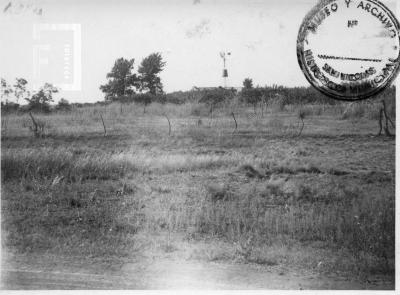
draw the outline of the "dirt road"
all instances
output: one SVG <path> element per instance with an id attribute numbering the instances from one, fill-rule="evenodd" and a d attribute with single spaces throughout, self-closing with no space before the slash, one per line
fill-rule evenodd
<path id="1" fill-rule="evenodd" d="M 303 289 L 394 289 L 394 283 L 378 279 L 370 279 L 365 284 L 358 281 L 351 281 L 344 278 L 317 275 L 303 271 L 298 272 L 291 270 L 280 271 L 264 266 L 245 264 L 206 262 L 192 260 L 159 259 L 152 261 L 141 261 L 122 264 L 117 270 L 106 269 L 102 267 L 93 265 L 89 267 L 75 266 L 67 266 L 59 261 L 55 261 L 51 264 L 36 266 L 25 263 L 13 268 L 8 264 L 3 265 L 1 283 L 3 289 L 292 289 L 296 290 Z"/>

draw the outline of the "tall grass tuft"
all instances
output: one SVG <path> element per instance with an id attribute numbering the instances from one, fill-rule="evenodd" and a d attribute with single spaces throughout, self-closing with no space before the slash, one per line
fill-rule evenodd
<path id="1" fill-rule="evenodd" d="M 108 157 L 103 154 L 76 154 L 73 150 L 65 149 L 50 150 L 45 148 L 34 150 L 7 150 L 2 152 L 1 166 L 2 176 L 3 180 L 34 179 L 52 179 L 57 176 L 65 178 L 67 181 L 72 182 L 90 179 L 116 179 L 122 176 L 129 170 L 135 169 L 129 163 L 117 161 L 110 157 Z"/>

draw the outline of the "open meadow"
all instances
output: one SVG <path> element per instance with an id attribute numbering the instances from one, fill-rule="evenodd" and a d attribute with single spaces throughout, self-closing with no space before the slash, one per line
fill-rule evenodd
<path id="1" fill-rule="evenodd" d="M 389 290 L 395 293 L 396 265 L 395 240 L 396 76 L 400 70 L 400 27 L 393 12 L 400 12 L 396 1 L 280 0 L 203 0 L 37 1 L 12 0 L 3 2 L 0 21 L 1 65 L 0 90 L 1 136 L 1 213 L 0 290 L 143 290 L 187 289 L 194 290 Z"/>
<path id="2" fill-rule="evenodd" d="M 44 127 L 40 136 L 34 137 L 32 121 L 28 113 L 2 115 L 1 159 L 2 189 L 1 193 L 3 265 L 3 286 L 11 288 L 24 283 L 24 274 L 17 270 L 34 271 L 39 269 L 53 273 L 62 266 L 63 271 L 87 273 L 119 278 L 132 271 L 136 276 L 136 287 L 173 287 L 173 276 L 178 267 L 189 284 L 195 275 L 212 278 L 235 283 L 240 287 L 265 288 L 260 272 L 267 272 L 277 280 L 268 285 L 279 289 L 364 288 L 394 289 L 395 225 L 395 138 L 377 134 L 379 130 L 377 104 L 293 105 L 271 107 L 264 112 L 243 105 L 216 109 L 211 117 L 203 104 L 187 103 L 179 105 L 153 103 L 145 109 L 135 104 L 114 103 L 109 105 L 75 108 L 67 112 L 56 112 L 46 115 L 34 114 L 35 120 Z M 52 287 L 36 276 L 25 287 L 31 288 Z M 65 288 L 91 287 L 90 280 L 80 278 Z M 194 266 L 202 264 L 202 272 Z"/>

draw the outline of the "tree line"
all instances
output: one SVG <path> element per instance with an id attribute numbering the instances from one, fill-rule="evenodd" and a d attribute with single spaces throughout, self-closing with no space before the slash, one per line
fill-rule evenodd
<path id="1" fill-rule="evenodd" d="M 53 99 L 53 94 L 58 93 L 59 89 L 50 83 L 45 83 L 38 91 L 34 92 L 29 91 L 27 87 L 28 81 L 23 78 L 16 78 L 16 81 L 14 85 L 10 85 L 4 78 L 1 78 L 1 107 L 3 112 L 20 110 L 20 105 L 19 103 L 21 99 L 26 100 L 28 104 L 24 108 L 25 111 L 50 112 L 50 103 L 55 101 Z M 69 104 L 65 99 L 60 99 L 59 105 Z M 8 100 L 14 95 L 16 102 Z"/>
<path id="2" fill-rule="evenodd" d="M 230 88 L 217 87 L 199 88 L 195 87 L 188 91 L 179 91 L 166 94 L 163 89 L 160 74 L 166 65 L 160 53 L 153 53 L 142 60 L 135 74 L 134 69 L 135 59 L 117 58 L 110 72 L 106 74 L 107 83 L 100 85 L 100 90 L 105 94 L 104 101 L 94 104 L 107 104 L 112 102 L 129 103 L 135 102 L 144 106 L 143 111 L 146 112 L 146 106 L 154 102 L 180 104 L 188 102 L 199 102 L 209 106 L 211 115 L 216 107 L 222 106 L 236 97 L 240 103 L 252 106 L 255 112 L 258 110 L 265 111 L 272 103 L 279 104 L 282 108 L 286 105 L 307 104 L 336 104 L 341 102 L 324 95 L 311 86 L 305 87 L 288 87 L 277 85 L 260 87 L 254 86 L 252 78 L 245 78 L 241 90 Z M 89 103 L 77 103 L 71 104 L 63 97 L 53 109 L 49 104 L 54 101 L 52 96 L 60 91 L 50 83 L 45 83 L 38 91 L 31 93 L 27 88 L 28 81 L 23 78 L 16 78 L 14 86 L 9 84 L 1 77 L 1 101 L 2 112 L 20 111 L 48 112 L 52 109 L 59 110 L 70 110 L 72 106 L 79 107 L 94 105 Z M 387 88 L 375 98 L 382 99 L 395 97 L 395 86 Z M 29 103 L 21 108 L 18 102 L 23 99 Z M 9 100 L 13 95 L 16 99 L 16 103 Z"/>
<path id="3" fill-rule="evenodd" d="M 165 100 L 165 95 L 163 91 L 163 86 L 159 74 L 163 69 L 166 63 L 164 62 L 160 53 L 153 53 L 142 60 L 137 73 L 133 73 L 134 63 L 134 59 L 117 58 L 110 72 L 106 74 L 107 83 L 100 86 L 100 90 L 104 93 L 106 102 L 118 101 L 123 102 L 134 102 L 143 104 L 145 107 L 152 102 Z M 32 94 L 27 88 L 28 81 L 23 78 L 16 78 L 15 84 L 11 85 L 3 78 L 1 78 L 1 106 L 2 112 L 18 111 L 50 112 L 50 103 L 55 101 L 53 99 L 53 94 L 58 93 L 59 89 L 55 87 L 50 83 L 45 83 L 39 90 Z M 57 110 L 67 110 L 71 109 L 71 104 L 62 97 L 55 108 Z M 22 107 L 20 105 L 20 99 L 26 100 L 28 104 Z M 9 99 L 14 97 L 16 102 Z M 74 104 L 79 107 L 81 104 Z M 139 90 L 139 94 L 135 93 Z"/>

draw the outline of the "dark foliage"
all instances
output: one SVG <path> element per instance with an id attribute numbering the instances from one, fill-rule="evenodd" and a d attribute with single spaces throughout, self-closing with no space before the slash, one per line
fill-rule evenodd
<path id="1" fill-rule="evenodd" d="M 231 99 L 235 96 L 236 92 L 234 89 L 225 89 L 221 87 L 219 88 L 212 89 L 205 91 L 205 92 L 202 96 L 199 101 L 200 103 L 204 103 L 212 107 L 214 107 L 223 102 Z"/>
<path id="2" fill-rule="evenodd" d="M 57 105 L 55 106 L 55 110 L 60 111 L 70 111 L 72 108 L 71 104 L 66 99 L 62 98 L 61 98 Z"/>
<path id="3" fill-rule="evenodd" d="M 159 74 L 163 69 L 166 63 L 162 59 L 161 53 L 152 53 L 147 57 L 142 60 L 141 64 L 138 69 L 140 85 L 140 89 L 141 91 L 145 90 L 149 91 L 153 95 L 163 93 L 163 86 L 161 82 L 161 77 L 160 79 Z"/>
<path id="4" fill-rule="evenodd" d="M 5 102 L 1 102 L 1 113 L 4 114 L 9 113 L 13 113 L 17 112 L 20 106 L 19 104 L 13 102 L 7 101 Z"/>
<path id="5" fill-rule="evenodd" d="M 108 83 L 100 86 L 100 90 L 105 93 L 105 99 L 112 101 L 121 96 L 125 95 L 129 95 L 135 93 L 134 88 L 137 88 L 139 85 L 139 81 L 138 77 L 134 74 L 132 74 L 134 59 L 129 60 L 122 58 L 116 60 L 112 69 L 107 75 Z"/>
<path id="6" fill-rule="evenodd" d="M 51 84 L 49 83 L 45 83 L 45 85 L 36 93 L 30 98 L 25 98 L 28 103 L 28 106 L 23 110 L 37 112 L 42 112 L 46 113 L 50 112 L 50 102 L 53 102 L 53 94 L 58 93 L 58 89 Z"/>
<path id="7" fill-rule="evenodd" d="M 253 88 L 253 80 L 249 78 L 245 78 L 247 79 L 244 79 L 243 84 L 244 89 L 249 89 Z"/>

